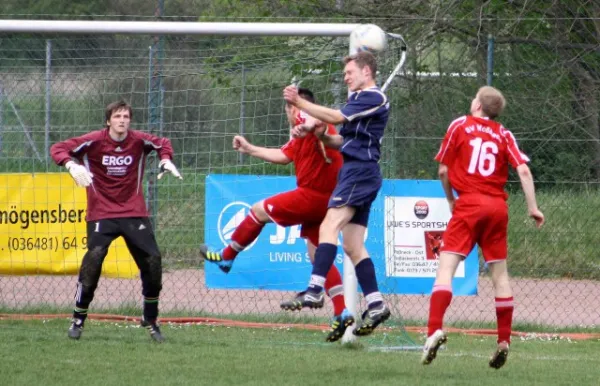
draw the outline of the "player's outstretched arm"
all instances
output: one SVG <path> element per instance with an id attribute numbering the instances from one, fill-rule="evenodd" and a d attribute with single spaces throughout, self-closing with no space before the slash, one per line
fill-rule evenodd
<path id="1" fill-rule="evenodd" d="M 57 165 L 61 165 L 65 166 L 78 186 L 82 187 L 86 187 L 92 184 L 92 180 L 93 176 L 86 167 L 80 164 L 76 159 L 80 159 L 85 154 L 95 141 L 99 139 L 99 132 L 91 132 L 81 136 L 68 139 L 64 141 L 58 142 L 51 146 L 50 151 L 50 155 Z"/>
<path id="2" fill-rule="evenodd" d="M 233 141 L 233 148 L 239 152 L 245 154 L 276 164 L 283 164 L 281 165 L 289 164 L 292 160 L 285 155 L 281 149 L 269 148 L 264 147 L 256 146 L 252 144 L 242 136 L 234 136 Z"/>
<path id="3" fill-rule="evenodd" d="M 343 144 L 343 137 L 338 134 L 327 134 L 327 127 L 325 127 L 315 130 L 315 134 L 323 143 L 327 147 L 335 149 L 339 149 Z"/>
<path id="4" fill-rule="evenodd" d="M 174 154 L 171 142 L 167 137 L 159 137 L 149 133 L 139 131 L 135 133 L 140 136 L 144 141 L 144 150 L 146 154 L 156 151 L 160 160 L 159 167 L 159 172 L 156 179 L 160 179 L 168 172 L 178 179 L 184 179 L 172 160 Z"/>
<path id="5" fill-rule="evenodd" d="M 330 108 L 312 103 L 304 99 L 299 97 L 297 86 L 289 86 L 284 89 L 283 96 L 287 103 L 295 106 L 309 115 L 321 121 L 335 125 L 344 123 L 346 119 L 339 110 L 335 110 Z"/>
<path id="6" fill-rule="evenodd" d="M 53 144 L 50 148 L 50 155 L 57 165 L 65 167 L 67 162 L 72 160 L 75 158 L 80 159 L 89 149 L 94 143 L 101 139 L 100 131 L 94 131 L 80 136 L 67 139 Z"/>
<path id="7" fill-rule="evenodd" d="M 438 174 L 449 205 L 452 214 L 454 207 L 455 203 L 455 199 L 451 184 L 450 183 L 448 173 L 448 168 L 446 164 L 440 163 L 438 171 Z"/>
<path id="8" fill-rule="evenodd" d="M 529 168 L 526 164 L 522 164 L 517 167 L 517 172 L 519 176 L 527 205 L 528 209 L 529 216 L 533 218 L 538 228 L 544 224 L 545 220 L 543 213 L 539 209 L 537 205 L 534 185 L 533 178 L 532 174 Z"/>

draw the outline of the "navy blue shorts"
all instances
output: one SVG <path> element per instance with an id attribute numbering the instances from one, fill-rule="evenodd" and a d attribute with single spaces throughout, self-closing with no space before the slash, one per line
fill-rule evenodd
<path id="1" fill-rule="evenodd" d="M 382 178 L 379 164 L 375 162 L 353 161 L 345 161 L 339 172 L 337 184 L 332 194 L 328 204 L 328 208 L 337 208 L 345 206 L 350 206 L 356 208 L 356 213 L 349 222 L 365 226 L 367 226 L 371 206 L 377 195 L 382 185 Z"/>

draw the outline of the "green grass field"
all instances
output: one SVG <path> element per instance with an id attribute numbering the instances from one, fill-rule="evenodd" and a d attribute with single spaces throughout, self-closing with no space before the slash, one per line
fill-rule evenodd
<path id="1" fill-rule="evenodd" d="M 74 384 L 97 385 L 202 385 L 240 384 L 251 385 L 396 385 L 400 384 L 487 385 L 535 384 L 544 385 L 596 385 L 600 374 L 597 354 L 600 347 L 600 340 L 576 342 L 564 340 L 514 339 L 508 364 L 501 370 L 490 369 L 486 363 L 495 345 L 495 338 L 450 335 L 447 349 L 440 351 L 438 358 L 431 366 L 425 367 L 419 364 L 420 353 L 416 351 L 373 351 L 375 339 L 370 339 L 368 344 L 350 348 L 335 344 L 323 344 L 324 332 L 289 329 L 249 329 L 191 325 L 163 325 L 163 332 L 168 341 L 161 345 L 151 342 L 145 331 L 134 324 L 89 321 L 81 341 L 70 341 L 66 336 L 67 320 L 33 321 L 0 321 L 0 340 L 2 344 L 0 367 L 1 385 L 53 385 Z M 415 337 L 415 341 L 422 343 L 422 337 Z"/>

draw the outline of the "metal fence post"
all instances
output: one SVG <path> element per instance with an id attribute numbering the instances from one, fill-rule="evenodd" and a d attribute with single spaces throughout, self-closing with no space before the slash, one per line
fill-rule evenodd
<path id="1" fill-rule="evenodd" d="M 240 113 L 239 132 L 242 137 L 245 133 L 245 98 L 246 78 L 245 65 L 242 63 L 241 71 L 242 73 L 241 82 L 242 82 L 241 86 L 240 109 Z M 244 155 L 239 151 L 239 163 L 242 164 L 244 163 Z"/>
<path id="2" fill-rule="evenodd" d="M 494 55 L 494 38 L 492 34 L 489 34 L 488 37 L 487 61 L 487 86 L 491 86 L 493 81 L 493 77 Z"/>
<path id="3" fill-rule="evenodd" d="M 45 94 L 45 116 L 44 139 L 44 157 L 46 165 L 46 168 L 48 168 L 49 159 L 50 136 L 51 116 L 51 89 L 52 69 L 51 65 L 52 57 L 52 42 L 49 38 L 46 42 L 46 51 Z"/>

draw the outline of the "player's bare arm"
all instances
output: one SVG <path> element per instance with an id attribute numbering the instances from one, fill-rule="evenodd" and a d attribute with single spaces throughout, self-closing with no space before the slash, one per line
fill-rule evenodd
<path id="1" fill-rule="evenodd" d="M 338 134 L 331 135 L 326 132 L 326 127 L 324 127 L 322 131 L 315 130 L 315 134 L 323 143 L 327 147 L 335 149 L 339 149 L 343 144 L 343 137 Z"/>
<path id="2" fill-rule="evenodd" d="M 345 118 L 339 110 L 335 110 L 330 108 L 312 103 L 299 97 L 297 87 L 293 86 L 287 86 L 284 90 L 283 95 L 286 102 L 305 112 L 309 115 L 324 122 L 336 125 L 345 122 Z"/>
<path id="3" fill-rule="evenodd" d="M 517 167 L 517 172 L 519 176 L 527 205 L 528 209 L 529 216 L 535 220 L 537 228 L 539 228 L 544 224 L 545 220 L 543 213 L 539 209 L 537 205 L 535 193 L 535 189 L 532 174 L 529 168 L 526 164 L 522 164 Z"/>
<path id="4" fill-rule="evenodd" d="M 315 132 L 317 136 L 321 133 L 325 132 L 328 126 L 323 122 L 312 117 L 306 114 L 305 122 L 294 126 L 292 125 L 290 133 L 293 138 L 300 138 L 305 137 L 307 133 L 311 132 Z"/>
<path id="5" fill-rule="evenodd" d="M 455 199 L 451 184 L 450 183 L 448 173 L 448 166 L 442 163 L 440 163 L 438 171 L 438 175 L 442 184 L 443 189 L 445 193 L 448 203 L 450 207 L 450 211 L 453 212 L 454 207 L 455 203 Z"/>
<path id="6" fill-rule="evenodd" d="M 242 136 L 234 136 L 233 141 L 233 148 L 239 152 L 245 154 L 276 164 L 280 164 L 285 165 L 290 163 L 291 159 L 286 156 L 281 149 L 269 148 L 264 147 L 256 146 L 252 144 L 246 139 Z"/>

